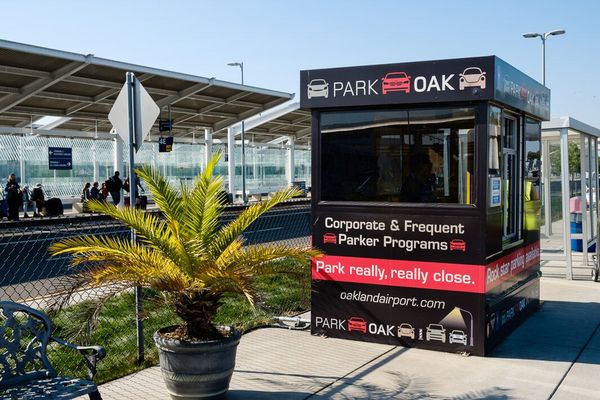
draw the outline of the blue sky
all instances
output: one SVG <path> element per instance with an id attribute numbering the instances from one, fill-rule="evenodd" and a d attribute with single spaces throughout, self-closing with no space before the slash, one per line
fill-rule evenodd
<path id="1" fill-rule="evenodd" d="M 438 1 L 430 0 L 408 1 L 336 1 L 261 0 L 181 1 L 54 1 L 7 1 L 2 4 L 3 22 L 0 26 L 0 38 L 25 43 L 81 53 L 92 53 L 97 56 L 225 80 L 239 82 L 239 68 L 227 67 L 227 62 L 244 61 L 245 84 L 289 92 L 298 92 L 299 70 L 343 66 L 388 63 L 488 55 L 497 55 L 541 82 L 542 46 L 540 39 L 523 39 L 524 32 L 544 32 L 559 28 L 566 29 L 566 35 L 548 38 L 546 49 L 546 83 L 552 90 L 552 116 L 568 115 L 600 128 L 600 2 L 592 0 L 500 1 Z"/>

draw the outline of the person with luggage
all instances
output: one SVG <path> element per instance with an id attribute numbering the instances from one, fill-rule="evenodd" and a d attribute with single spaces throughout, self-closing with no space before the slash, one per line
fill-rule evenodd
<path id="1" fill-rule="evenodd" d="M 34 217 L 41 217 L 45 206 L 45 197 L 44 193 L 42 189 L 42 183 L 37 183 L 34 188 L 31 195 L 30 199 L 35 205 L 34 213 Z"/>
<path id="2" fill-rule="evenodd" d="M 31 199 L 31 192 L 28 185 L 24 185 L 22 191 L 22 200 L 24 212 L 23 218 L 28 218 L 30 217 L 28 213 L 28 212 L 32 210 L 33 206 L 33 203 Z"/>
<path id="3" fill-rule="evenodd" d="M 145 193 L 145 190 L 141 184 L 140 178 L 134 173 L 136 187 L 134 188 L 137 190 L 138 186 L 141 191 L 141 193 Z M 125 191 L 129 191 L 129 178 L 126 178 L 123 184 L 123 188 Z"/>
<path id="4" fill-rule="evenodd" d="M 119 176 L 120 175 L 119 171 L 115 171 L 114 175 L 105 181 L 107 189 L 111 196 L 114 205 L 118 205 L 120 203 L 121 191 L 123 187 L 123 183 Z"/>
<path id="5" fill-rule="evenodd" d="M 22 197 L 20 185 L 18 184 L 16 179 L 16 175 L 14 173 L 8 176 L 4 192 L 8 205 L 8 221 L 19 221 L 19 210 L 22 206 Z"/>

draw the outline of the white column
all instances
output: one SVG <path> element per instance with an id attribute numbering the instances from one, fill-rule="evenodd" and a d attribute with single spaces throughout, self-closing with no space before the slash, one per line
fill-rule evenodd
<path id="1" fill-rule="evenodd" d="M 26 182 L 26 169 L 25 160 L 26 154 L 25 156 L 26 151 L 25 147 L 26 143 L 25 138 L 24 136 L 20 136 L 19 139 L 19 176 L 17 181 L 22 187 Z"/>
<path id="2" fill-rule="evenodd" d="M 291 135 L 288 138 L 288 153 L 286 171 L 287 185 L 291 187 L 294 180 L 295 170 L 295 162 L 294 158 L 295 154 L 295 137 Z"/>
<path id="3" fill-rule="evenodd" d="M 124 168 L 123 159 L 123 142 L 118 135 L 113 140 L 113 171 L 120 171 L 120 177 L 123 177 Z M 124 196 L 121 196 L 121 200 L 118 206 L 124 206 Z"/>
<path id="4" fill-rule="evenodd" d="M 205 154 L 204 167 L 205 169 L 207 165 L 209 160 L 211 159 L 213 151 L 213 129 L 211 128 L 205 128 Z"/>
<path id="5" fill-rule="evenodd" d="M 588 264 L 588 229 L 589 231 L 588 221 L 589 215 L 587 198 L 586 191 L 586 176 L 588 175 L 589 155 L 589 149 L 586 149 L 585 142 L 585 135 L 579 133 L 580 141 L 580 167 L 581 209 L 582 213 L 581 217 L 582 229 L 582 265 L 587 266 Z M 590 202 L 592 193 L 590 187 Z"/>
<path id="6" fill-rule="evenodd" d="M 228 181 L 229 191 L 232 195 L 232 199 L 235 203 L 236 192 L 235 194 L 235 136 L 234 132 L 232 128 L 228 128 L 227 135 L 228 157 Z"/>
<path id="7" fill-rule="evenodd" d="M 560 144 L 561 166 L 561 179 L 562 201 L 563 228 L 564 230 L 563 240 L 564 240 L 563 246 L 565 252 L 566 266 L 566 278 L 570 280 L 572 279 L 572 250 L 571 243 L 570 220 L 570 210 L 569 203 L 570 187 L 569 171 L 568 148 L 568 128 L 560 128 Z"/>
<path id="8" fill-rule="evenodd" d="M 99 165 L 97 159 L 97 140 L 94 139 L 93 144 L 92 150 L 93 162 L 93 181 L 95 182 L 99 182 Z"/>

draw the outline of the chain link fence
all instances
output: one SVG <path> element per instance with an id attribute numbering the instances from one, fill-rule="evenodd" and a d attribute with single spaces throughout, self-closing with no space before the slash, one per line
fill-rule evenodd
<path id="1" fill-rule="evenodd" d="M 161 300 L 160 294 L 145 289 L 142 294 L 142 341 L 138 341 L 135 294 L 133 290 L 126 291 L 106 301 L 99 312 L 94 305 L 108 288 L 76 288 L 67 305 L 57 312 L 55 305 L 63 299 L 67 285 L 72 283 L 73 271 L 69 265 L 70 257 L 49 257 L 48 248 L 52 243 L 67 237 L 85 235 L 106 235 L 130 237 L 130 229 L 104 215 L 87 214 L 80 216 L 4 222 L 0 226 L 0 299 L 20 302 L 48 312 L 53 322 L 55 335 L 82 345 L 100 345 L 106 348 L 107 357 L 100 362 L 95 381 L 101 384 L 157 363 L 158 357 L 151 335 L 159 328 L 178 323 L 178 318 Z M 310 267 L 304 277 L 270 277 L 258 282 L 262 295 L 256 309 L 252 308 L 239 296 L 226 296 L 218 317 L 218 323 L 236 326 L 243 330 L 273 323 L 275 316 L 294 316 L 310 308 Z M 284 241 L 292 245 L 310 246 L 310 201 L 298 200 L 282 204 L 265 214 L 247 229 L 244 236 L 248 244 Z M 84 378 L 87 370 L 78 352 L 70 353 L 62 347 L 49 347 L 49 358 L 60 374 Z M 244 206 L 230 206 L 223 214 L 223 223 L 230 221 L 240 213 Z"/>

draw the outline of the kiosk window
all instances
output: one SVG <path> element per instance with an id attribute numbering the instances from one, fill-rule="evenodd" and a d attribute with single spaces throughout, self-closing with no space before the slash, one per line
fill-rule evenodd
<path id="1" fill-rule="evenodd" d="M 321 143 L 321 201 L 378 201 L 408 203 L 441 203 L 474 204 L 474 144 L 475 110 L 471 108 L 436 108 L 434 109 L 349 111 L 341 112 L 323 112 L 320 119 Z"/>

